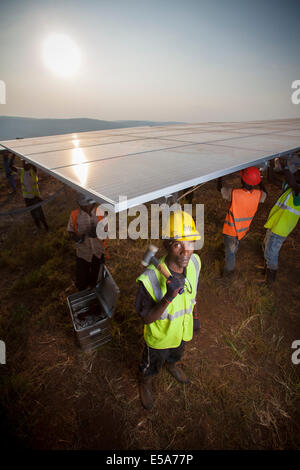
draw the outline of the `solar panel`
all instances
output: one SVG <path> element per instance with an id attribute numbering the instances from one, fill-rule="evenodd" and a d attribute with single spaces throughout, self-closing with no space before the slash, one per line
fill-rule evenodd
<path id="1" fill-rule="evenodd" d="M 300 118 L 268 121 L 185 124 L 181 125 L 153 126 L 84 132 L 60 135 L 2 141 L 1 145 L 77 190 L 93 196 L 100 203 L 109 202 L 115 212 L 153 200 L 253 165 L 259 165 L 270 159 L 288 154 L 300 149 Z"/>

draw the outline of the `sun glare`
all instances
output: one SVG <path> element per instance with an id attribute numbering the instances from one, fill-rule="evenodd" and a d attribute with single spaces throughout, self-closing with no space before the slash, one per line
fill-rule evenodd
<path id="1" fill-rule="evenodd" d="M 42 54 L 45 65 L 56 75 L 63 78 L 66 78 L 74 76 L 80 67 L 80 51 L 78 47 L 69 36 L 62 34 L 53 34 L 44 41 Z"/>

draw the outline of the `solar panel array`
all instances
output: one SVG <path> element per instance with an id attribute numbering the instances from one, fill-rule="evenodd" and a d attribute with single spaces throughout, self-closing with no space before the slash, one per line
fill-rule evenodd
<path id="1" fill-rule="evenodd" d="M 245 122 L 207 123 L 127 128 L 2 141 L 1 145 L 79 191 L 91 195 L 99 202 L 109 202 L 115 212 L 144 203 L 239 170 L 252 165 L 258 165 L 267 160 L 282 155 L 286 155 L 300 149 L 300 119 Z M 123 202 L 119 202 L 122 195 Z"/>

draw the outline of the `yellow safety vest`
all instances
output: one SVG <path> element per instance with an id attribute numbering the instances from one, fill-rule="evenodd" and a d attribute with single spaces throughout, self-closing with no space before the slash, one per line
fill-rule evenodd
<path id="1" fill-rule="evenodd" d="M 30 192 L 26 191 L 26 189 L 24 183 L 24 168 L 22 168 L 20 177 L 22 192 L 23 197 L 25 198 L 29 195 L 31 196 L 40 197 L 40 193 L 38 185 L 38 177 L 36 173 L 31 167 L 30 172 L 32 179 L 32 191 Z"/>
<path id="2" fill-rule="evenodd" d="M 294 203 L 294 196 L 292 188 L 288 188 L 279 198 L 276 203 L 271 210 L 267 221 L 264 227 L 271 230 L 274 233 L 283 237 L 287 237 L 292 231 L 296 226 L 300 216 L 300 206 L 296 206 Z"/>
<path id="3" fill-rule="evenodd" d="M 146 344 L 150 347 L 157 349 L 161 349 L 174 348 L 179 346 L 182 340 L 189 341 L 193 338 L 193 311 L 196 300 L 196 293 L 201 265 L 200 257 L 196 254 L 193 254 L 186 268 L 186 281 L 184 293 L 182 295 L 178 294 L 174 299 L 167 307 L 160 318 L 156 321 L 144 326 L 144 337 Z M 149 265 L 145 272 L 137 278 L 137 282 L 142 282 L 144 286 L 155 302 L 159 302 L 164 296 L 167 290 L 166 279 L 153 265 Z M 165 262 L 166 255 L 159 260 L 164 267 L 168 269 Z"/>

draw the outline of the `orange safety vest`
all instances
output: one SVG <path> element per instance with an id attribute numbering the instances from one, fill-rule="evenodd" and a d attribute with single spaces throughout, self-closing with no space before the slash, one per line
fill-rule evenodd
<path id="1" fill-rule="evenodd" d="M 232 192 L 231 204 L 227 213 L 226 216 L 223 227 L 223 234 L 224 234 L 236 237 L 240 240 L 245 236 L 249 229 L 254 216 L 258 208 L 259 202 L 262 194 L 261 190 L 254 189 L 250 191 L 243 189 L 233 189 Z"/>
<path id="2" fill-rule="evenodd" d="M 71 215 L 75 234 L 77 234 L 77 220 L 79 212 L 79 208 L 75 209 L 77 210 L 72 211 Z M 105 248 L 105 255 L 106 259 L 109 259 L 110 257 L 108 251 L 107 242 L 106 238 L 105 240 L 103 240 Z M 97 216 L 99 223 L 103 218 L 103 216 L 99 215 Z"/>

